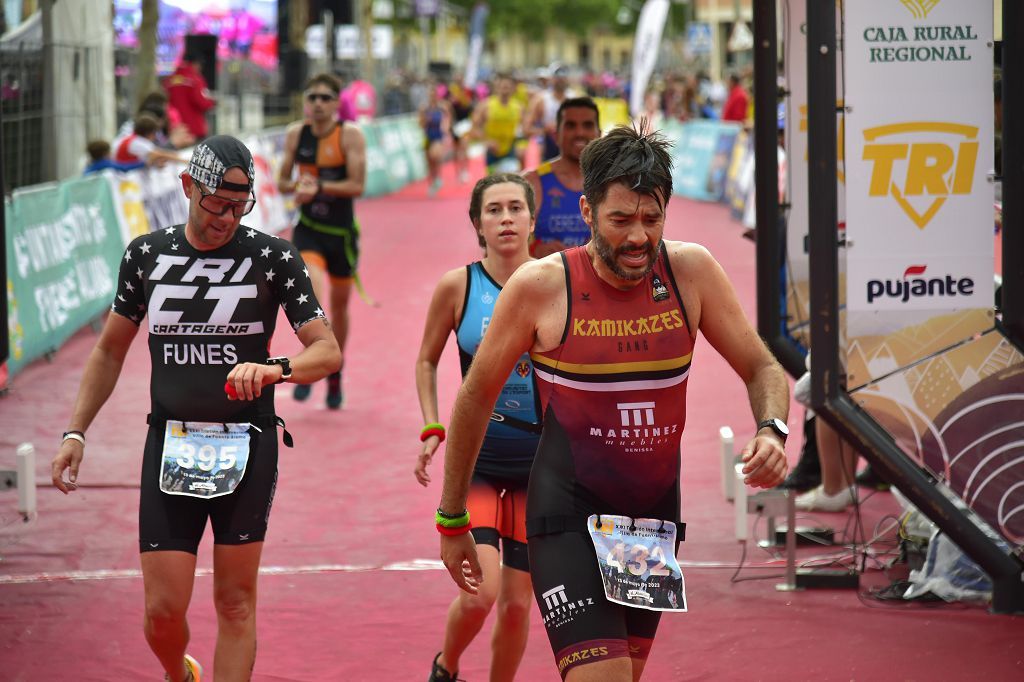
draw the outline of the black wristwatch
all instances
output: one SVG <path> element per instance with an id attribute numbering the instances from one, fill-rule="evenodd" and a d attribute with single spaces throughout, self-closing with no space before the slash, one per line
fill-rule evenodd
<path id="1" fill-rule="evenodd" d="M 771 428 L 781 439 L 785 443 L 789 434 L 789 430 L 785 422 L 777 418 L 771 418 L 759 422 L 757 426 L 757 432 L 765 428 Z"/>
<path id="2" fill-rule="evenodd" d="M 292 373 L 289 358 L 282 356 L 278 357 L 271 357 L 266 360 L 264 364 L 271 365 L 280 365 L 282 368 L 282 377 L 275 383 L 279 384 L 291 378 Z"/>

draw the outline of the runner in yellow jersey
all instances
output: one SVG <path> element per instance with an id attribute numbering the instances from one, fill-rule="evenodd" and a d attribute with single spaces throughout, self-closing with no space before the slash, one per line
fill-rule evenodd
<path id="1" fill-rule="evenodd" d="M 495 78 L 495 93 L 477 104 L 473 114 L 473 138 L 486 143 L 486 164 L 488 173 L 501 172 L 518 172 L 523 166 L 522 149 L 517 148 L 516 140 L 520 130 L 523 116 L 523 105 L 514 97 L 515 87 L 514 79 L 505 74 L 500 74 Z"/>

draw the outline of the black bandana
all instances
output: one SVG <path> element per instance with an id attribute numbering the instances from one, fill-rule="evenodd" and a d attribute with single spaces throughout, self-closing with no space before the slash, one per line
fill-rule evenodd
<path id="1" fill-rule="evenodd" d="M 187 171 L 194 181 L 216 190 L 221 185 L 226 189 L 241 191 L 251 190 L 255 177 L 253 158 L 247 147 L 234 137 L 223 135 L 217 135 L 205 139 L 195 147 Z M 248 186 L 223 181 L 223 176 L 231 167 L 238 167 L 245 171 L 249 180 Z"/>

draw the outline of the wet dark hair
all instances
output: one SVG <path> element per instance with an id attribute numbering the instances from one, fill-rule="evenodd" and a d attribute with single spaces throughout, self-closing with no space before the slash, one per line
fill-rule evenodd
<path id="1" fill-rule="evenodd" d="M 606 135 L 589 143 L 584 149 L 580 160 L 583 177 L 583 190 L 589 204 L 596 209 L 604 200 L 611 185 L 618 182 L 636 193 L 652 196 L 662 208 L 666 206 L 672 192 L 672 161 L 668 151 L 672 144 L 660 133 L 649 129 L 646 119 L 641 119 L 638 127 L 619 125 Z"/>
<path id="2" fill-rule="evenodd" d="M 486 189 L 498 185 L 508 183 L 515 184 L 523 188 L 528 209 L 531 216 L 535 216 L 535 195 L 532 185 L 519 174 L 501 173 L 487 176 L 478 181 L 472 191 L 469 209 L 469 217 L 475 230 L 480 222 L 482 210 L 483 195 Z M 486 242 L 478 230 L 477 234 L 479 244 L 482 248 L 486 248 Z"/>
<path id="3" fill-rule="evenodd" d="M 600 130 L 600 117 L 599 110 L 595 102 L 589 97 L 575 97 L 565 99 L 558 108 L 556 116 L 556 127 L 561 125 L 563 118 L 563 113 L 566 109 L 575 108 L 586 108 L 592 110 L 595 114 L 595 119 Z"/>

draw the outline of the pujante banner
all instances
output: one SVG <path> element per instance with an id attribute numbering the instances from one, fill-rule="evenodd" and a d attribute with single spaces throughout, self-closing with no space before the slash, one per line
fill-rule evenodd
<path id="1" fill-rule="evenodd" d="M 894 330 L 944 312 L 993 307 L 993 184 L 988 180 L 993 168 L 992 3 L 969 0 L 934 0 L 930 2 L 902 2 L 898 0 L 861 0 L 847 3 L 845 16 L 847 217 L 847 273 L 848 337 Z M 898 313 L 869 319 L 853 312 Z"/>

